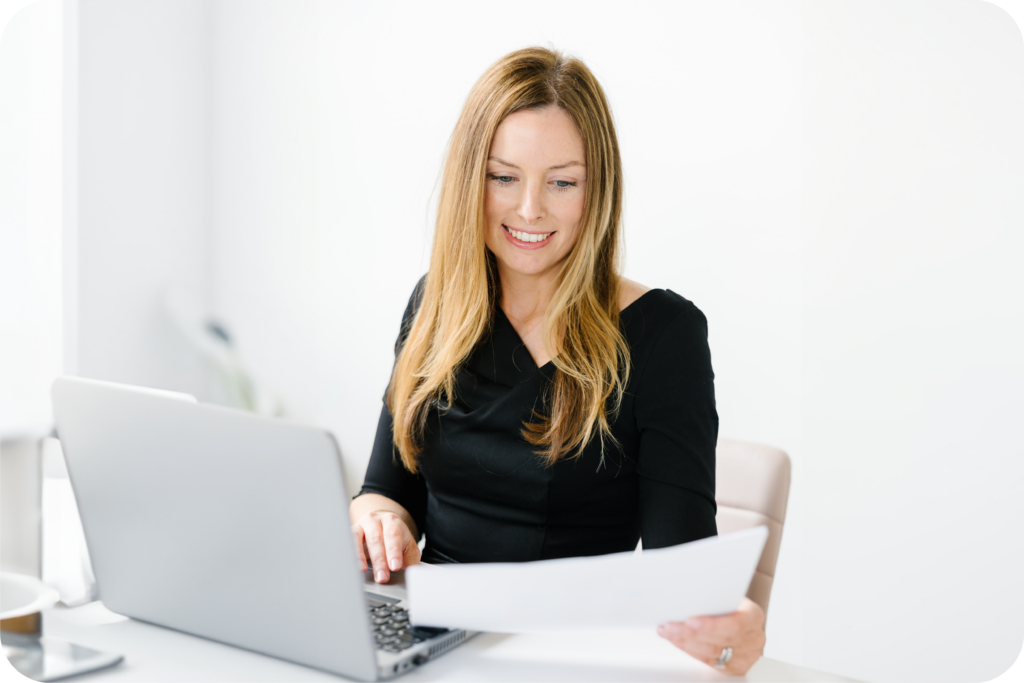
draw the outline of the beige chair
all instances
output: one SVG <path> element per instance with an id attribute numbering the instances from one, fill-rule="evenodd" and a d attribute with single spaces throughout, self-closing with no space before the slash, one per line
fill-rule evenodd
<path id="1" fill-rule="evenodd" d="M 767 611 L 784 524 L 790 487 L 791 463 L 786 453 L 774 447 L 735 440 L 718 439 L 716 453 L 716 493 L 717 511 L 716 520 L 719 535 L 761 525 L 769 527 L 769 537 L 748 591 L 747 596 Z"/>

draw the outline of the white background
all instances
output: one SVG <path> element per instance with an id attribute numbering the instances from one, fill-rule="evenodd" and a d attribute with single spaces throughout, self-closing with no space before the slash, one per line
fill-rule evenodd
<path id="1" fill-rule="evenodd" d="M 62 352 L 61 201 L 62 146 L 61 73 L 61 15 L 59 2 L 35 3 L 20 14 L 21 30 L 5 31 L 0 42 L 0 430 L 5 440 L 15 433 L 41 435 L 49 428 L 48 379 L 60 370 Z M 0 15 L 0 29 L 6 26 L 4 15 Z"/>
<path id="2" fill-rule="evenodd" d="M 615 112 L 626 171 L 626 276 L 685 295 L 708 314 L 722 435 L 780 445 L 794 460 L 793 490 L 773 598 L 766 655 L 868 680 L 986 680 L 1010 666 L 1024 638 L 1020 485 L 1024 450 L 1013 419 L 1022 409 L 1022 279 L 1024 46 L 1013 20 L 989 3 L 668 3 L 602 4 L 433 5 L 201 0 L 93 0 L 63 5 L 77 31 L 63 105 L 71 121 L 65 153 L 65 368 L 80 374 L 217 396 L 212 370 L 173 327 L 158 302 L 169 284 L 187 289 L 235 334 L 246 362 L 296 417 L 329 426 L 340 438 L 353 488 L 360 482 L 392 360 L 391 347 L 408 293 L 427 265 L 432 200 L 447 137 L 473 80 L 496 58 L 526 44 L 550 44 L 583 58 L 603 83 Z"/>

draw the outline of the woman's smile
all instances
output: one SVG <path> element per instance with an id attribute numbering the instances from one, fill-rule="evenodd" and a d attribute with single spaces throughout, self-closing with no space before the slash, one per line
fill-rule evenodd
<path id="1" fill-rule="evenodd" d="M 514 245 L 519 248 L 529 250 L 542 248 L 548 244 L 555 231 L 547 232 L 526 231 L 517 228 L 513 228 L 505 224 L 502 224 L 506 238 Z"/>

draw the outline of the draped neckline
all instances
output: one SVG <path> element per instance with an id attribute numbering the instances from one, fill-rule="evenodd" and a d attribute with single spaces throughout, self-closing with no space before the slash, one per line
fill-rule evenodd
<path id="1" fill-rule="evenodd" d="M 495 323 L 492 335 L 492 344 L 494 338 L 506 336 L 513 342 L 511 352 L 513 363 L 523 379 L 527 379 L 538 371 L 550 380 L 553 376 L 554 372 L 553 358 L 538 368 L 535 361 L 510 320 L 502 309 L 500 303 L 496 303 Z M 622 316 L 653 292 L 665 290 L 649 289 L 620 311 L 620 328 L 622 323 Z M 521 369 L 519 361 L 528 366 Z"/>

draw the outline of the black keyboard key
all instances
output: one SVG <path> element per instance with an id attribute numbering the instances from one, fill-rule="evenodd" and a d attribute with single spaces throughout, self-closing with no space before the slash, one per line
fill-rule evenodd
<path id="1" fill-rule="evenodd" d="M 425 640 L 449 631 L 451 629 L 444 628 L 412 626 L 413 635 Z"/>

